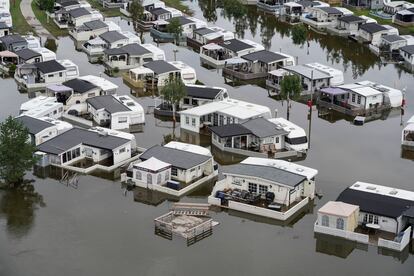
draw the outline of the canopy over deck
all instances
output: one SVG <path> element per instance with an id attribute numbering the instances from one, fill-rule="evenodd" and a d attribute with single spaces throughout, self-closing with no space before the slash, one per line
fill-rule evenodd
<path id="1" fill-rule="evenodd" d="M 325 88 L 321 89 L 321 92 L 324 93 L 329 94 L 333 96 L 347 94 L 350 92 L 348 91 L 340 88 L 334 87 L 327 87 L 329 88 Z"/>

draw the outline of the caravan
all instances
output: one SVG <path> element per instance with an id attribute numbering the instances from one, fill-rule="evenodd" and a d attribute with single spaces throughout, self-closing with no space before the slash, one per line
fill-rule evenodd
<path id="1" fill-rule="evenodd" d="M 283 118 L 279 117 L 280 118 L 272 118 L 268 120 L 279 126 L 289 133 L 285 137 L 285 148 L 289 150 L 293 150 L 299 152 L 306 152 L 308 149 L 308 141 L 306 133 L 304 129 L 289 121 Z"/>

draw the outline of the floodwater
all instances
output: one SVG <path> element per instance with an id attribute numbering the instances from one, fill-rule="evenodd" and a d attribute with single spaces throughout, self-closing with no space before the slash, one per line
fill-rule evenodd
<path id="1" fill-rule="evenodd" d="M 37 177 L 30 173 L 26 177 L 35 181 L 27 189 L 19 191 L 0 191 L 0 275 L 262 275 L 413 275 L 414 265 L 413 248 L 400 253 L 384 251 L 372 246 L 363 246 L 341 240 L 313 235 L 313 224 L 316 218 L 316 210 L 328 200 L 334 200 L 343 189 L 359 180 L 406 189 L 413 190 L 413 155 L 402 153 L 400 147 L 401 124 L 414 114 L 414 76 L 393 65 L 381 65 L 378 59 L 362 46 L 344 39 L 312 34 L 309 47 L 293 45 L 288 34 L 289 26 L 249 8 L 247 16 L 238 19 L 230 18 L 220 9 L 211 8 L 214 1 L 188 2 L 198 18 L 216 19 L 216 24 L 231 30 L 237 29 L 237 34 L 264 44 L 271 50 L 284 52 L 298 57 L 300 63 L 317 61 L 345 71 L 345 81 L 371 80 L 402 89 L 406 87 L 407 106 L 403 115 L 398 111 L 360 126 L 354 126 L 348 121 L 332 116 L 320 119 L 315 106 L 311 117 L 311 147 L 307 158 L 299 163 L 318 169 L 317 186 L 324 196 L 314 201 L 313 205 L 287 224 L 234 212 L 213 212 L 213 218 L 221 223 L 214 230 L 213 235 L 189 247 L 180 238 L 170 241 L 154 235 L 153 219 L 167 211 L 175 199 L 143 190 L 125 191 L 120 182 L 112 177 L 80 176 L 78 185 L 65 185 L 56 180 L 61 172 L 50 172 L 51 177 L 45 177 L 42 170 L 36 172 Z M 285 116 L 286 106 L 268 97 L 265 89 L 251 85 L 232 87 L 226 84 L 218 71 L 201 68 L 197 53 L 179 46 L 176 58 L 196 67 L 199 80 L 206 84 L 226 87 L 232 97 L 265 105 Z M 150 113 L 156 101 L 150 97 L 141 97 L 137 99 L 148 111 L 144 131 L 135 135 L 140 146 L 148 147 L 161 142 L 173 131 L 171 123 L 155 119 Z M 1 87 L 0 116 L 2 120 L 8 115 L 17 115 L 20 103 L 27 100 L 28 94 L 19 94 L 13 79 L 0 80 Z M 68 37 L 59 39 L 57 58 L 69 58 L 79 65 L 81 74 L 99 74 L 103 72 L 103 66 L 88 64 L 86 55 L 75 51 L 73 41 Z M 291 114 L 292 121 L 309 130 L 308 109 L 304 104 L 293 103 Z M 180 201 L 205 202 L 211 188 L 211 183 Z M 209 140 L 183 132 L 183 140 L 205 145 Z M 131 93 L 119 77 L 110 79 L 120 86 L 119 94 Z M 176 46 L 166 44 L 161 46 L 171 60 Z M 217 154 L 223 165 L 239 159 Z M 113 19 L 126 28 L 130 28 L 124 20 Z M 146 35 L 146 42 L 152 40 Z"/>

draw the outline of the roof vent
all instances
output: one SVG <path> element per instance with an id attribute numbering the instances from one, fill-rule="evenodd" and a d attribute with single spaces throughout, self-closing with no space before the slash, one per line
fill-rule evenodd
<path id="1" fill-rule="evenodd" d="M 366 189 L 369 190 L 376 190 L 376 187 L 374 186 L 367 186 Z"/>
<path id="2" fill-rule="evenodd" d="M 399 192 L 396 190 L 392 190 L 388 193 L 391 195 L 395 195 Z"/>
<path id="3" fill-rule="evenodd" d="M 301 172 L 305 171 L 304 170 L 303 168 L 296 168 L 296 171 Z"/>
<path id="4" fill-rule="evenodd" d="M 354 184 L 354 187 L 360 187 L 360 184 Z"/>

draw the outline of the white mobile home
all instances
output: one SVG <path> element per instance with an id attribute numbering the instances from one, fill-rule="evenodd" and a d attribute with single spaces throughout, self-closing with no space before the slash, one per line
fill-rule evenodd
<path id="1" fill-rule="evenodd" d="M 238 39 L 230 39 L 222 42 L 206 44 L 200 48 L 200 56 L 201 62 L 215 68 L 220 68 L 224 66 L 226 60 L 231 58 L 238 57 L 254 52 L 264 50 L 264 47 L 261 45 L 252 41 L 246 39 L 242 40 Z"/>
<path id="2" fill-rule="evenodd" d="M 401 146 L 402 144 L 403 149 L 412 150 L 414 150 L 414 116 L 413 116 L 407 121 L 406 125 L 402 131 Z"/>
<path id="3" fill-rule="evenodd" d="M 127 173 L 127 178 L 138 186 L 145 188 L 149 188 L 168 191 L 159 187 L 149 187 L 148 184 L 156 184 L 160 186 L 166 183 L 164 179 L 160 184 L 154 179 L 146 179 L 142 178 L 142 169 L 140 169 L 140 163 L 150 160 L 163 163 L 162 170 L 171 169 L 171 174 L 168 175 L 171 179 L 179 182 L 173 187 L 168 187 L 173 190 L 189 190 L 186 187 L 194 188 L 213 176 L 218 175 L 214 165 L 214 161 L 209 150 L 199 146 L 187 144 L 179 142 L 171 142 L 164 146 L 154 146 L 145 151 L 140 157 L 140 161 L 132 164 L 129 169 L 129 176 Z"/>
<path id="4" fill-rule="evenodd" d="M 279 220 L 287 220 L 305 206 L 315 197 L 315 178 L 318 172 L 317 170 L 285 161 L 281 160 L 270 160 L 266 158 L 258 158 L 250 157 L 238 164 L 224 167 L 222 172 L 225 177 L 224 179 L 216 183 L 211 194 L 208 199 L 209 204 L 220 206 L 225 206 L 231 209 Z"/>
<path id="5" fill-rule="evenodd" d="M 92 160 L 95 163 L 100 163 L 104 162 L 110 166 L 115 166 L 121 164 L 131 158 L 132 152 L 134 149 L 132 147 L 133 139 L 129 139 L 116 133 L 112 133 L 105 130 L 87 130 L 79 128 L 73 128 L 37 146 L 38 153 L 42 153 L 42 159 L 41 161 L 43 165 L 70 165 L 79 161 L 86 159 Z"/>
<path id="6" fill-rule="evenodd" d="M 29 116 L 35 118 L 49 117 L 54 119 L 58 119 L 62 117 L 64 110 L 63 105 L 62 103 L 54 102 L 46 102 L 42 104 L 26 111 L 22 112 L 21 115 L 24 115 Z"/>
<path id="7" fill-rule="evenodd" d="M 38 145 L 66 131 L 70 130 L 73 126 L 69 123 L 62 121 L 57 120 L 47 117 L 40 118 L 36 118 L 24 115 L 15 118 L 24 125 L 28 129 L 31 143 L 37 146 Z"/>
<path id="8" fill-rule="evenodd" d="M 111 129 L 121 130 L 124 129 L 128 129 L 132 126 L 146 123 L 145 122 L 144 111 L 141 105 L 128 96 L 126 95 L 119 96 L 111 95 L 105 95 L 89 98 L 86 100 L 88 113 L 90 113 L 94 121 L 101 126 L 109 125 Z"/>
<path id="9" fill-rule="evenodd" d="M 209 103 L 193 108 L 188 109 L 180 112 L 180 128 L 199 133 L 202 128 L 209 126 L 219 126 L 236 123 L 242 123 L 252 119 L 260 117 L 267 118 L 271 118 L 271 112 L 269 108 L 265 106 L 255 104 L 234 99 L 227 98 L 221 101 L 217 101 Z"/>
<path id="10" fill-rule="evenodd" d="M 411 239 L 412 217 L 412 209 L 414 205 L 414 192 L 363 182 L 357 182 L 342 192 L 334 203 L 329 203 L 321 208 L 318 212 L 318 219 L 315 224 L 314 229 L 315 232 L 331 235 L 367 244 L 375 240 L 378 246 L 401 252 L 409 243 Z M 370 236 L 373 230 L 375 233 L 375 237 Z"/>
<path id="11" fill-rule="evenodd" d="M 69 60 L 50 60 L 48 61 L 30 64 L 24 64 L 17 67 L 15 75 L 15 79 L 18 84 L 21 88 L 33 91 L 46 89 L 44 88 L 50 84 L 59 84 L 65 81 L 75 78 L 79 76 L 79 71 L 78 66 Z"/>

